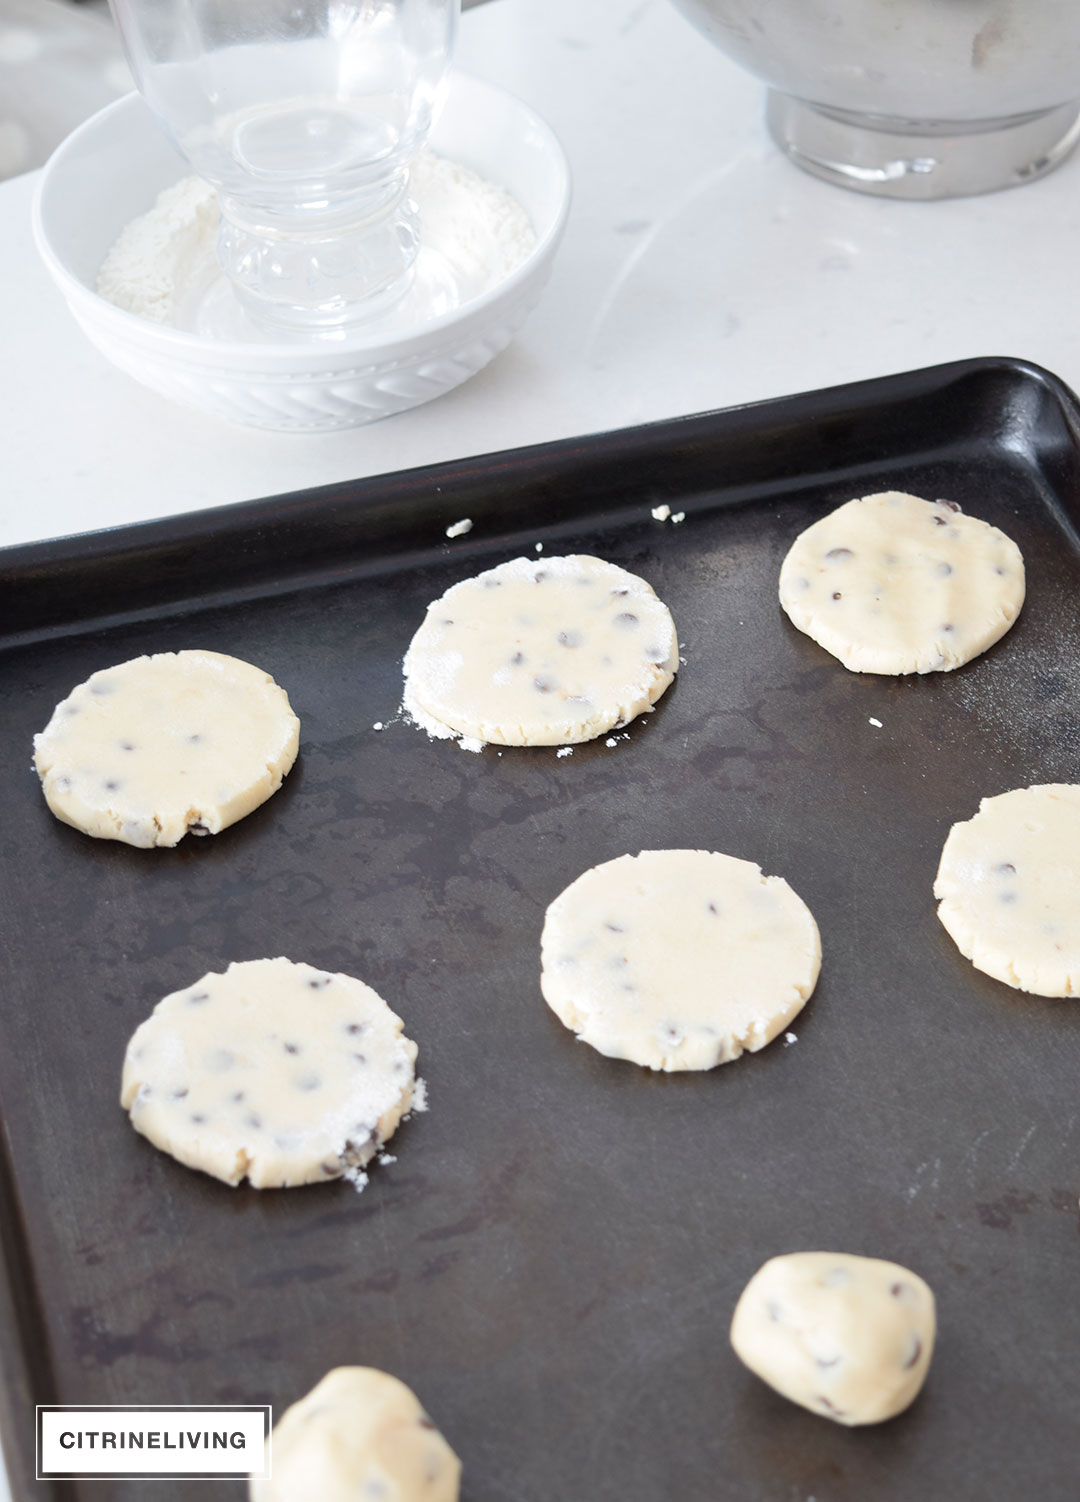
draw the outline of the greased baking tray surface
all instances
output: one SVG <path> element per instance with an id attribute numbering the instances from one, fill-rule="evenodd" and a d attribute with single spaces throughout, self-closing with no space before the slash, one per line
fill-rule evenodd
<path id="1" fill-rule="evenodd" d="M 17 1497 L 131 1498 L 146 1484 L 33 1482 L 33 1403 L 291 1403 L 336 1363 L 375 1364 L 410 1382 L 464 1460 L 466 1502 L 843 1502 L 1076 1497 L 1080 1481 L 1079 1005 L 1016 994 L 972 970 L 935 919 L 931 886 L 945 833 L 986 795 L 1035 782 L 1077 780 L 1080 745 L 1080 478 L 1075 401 L 1053 377 L 1018 361 L 975 361 L 734 410 L 11 551 L 2 559 L 4 776 L 0 1212 L 4 1433 Z M 165 1157 L 132 1131 L 116 1100 L 125 1041 L 162 995 L 234 960 L 281 954 L 361 976 L 406 1018 L 431 1106 L 403 1127 L 363 1195 L 345 1183 L 287 1191 L 232 1190 Z M 539 996 L 539 937 L 545 905 L 586 867 L 627 851 L 684 845 L 725 851 L 787 878 L 819 920 L 825 960 L 817 991 L 784 1042 L 706 1074 L 660 1077 L 578 1045 Z M 466 753 L 396 720 L 402 655 L 427 603 L 451 582 L 543 543 L 544 550 L 593 552 L 644 575 L 674 612 L 686 661 L 673 688 L 618 744 Z M 32 738 L 60 698 L 93 670 L 140 652 L 212 646 L 265 667 L 288 691 L 302 722 L 302 755 L 279 795 L 221 836 L 150 853 L 89 839 L 51 818 L 28 766 Z M 775 599 L 779 562 L 799 529 L 848 498 L 891 487 L 953 500 L 1013 535 L 1027 560 L 1029 596 L 1017 626 L 990 652 L 954 674 L 894 679 L 852 675 L 788 624 Z M 765 1257 L 794 1249 L 846 1250 L 895 1259 L 925 1275 L 938 1297 L 941 1336 L 926 1391 L 906 1416 L 873 1430 L 845 1431 L 784 1402 L 738 1365 L 726 1340 L 736 1295 Z M 189 1481 L 187 1502 L 242 1496 L 241 1483 Z M 650 519 L 661 502 L 687 514 L 680 525 Z M 449 544 L 444 528 L 468 515 L 474 530 Z"/>

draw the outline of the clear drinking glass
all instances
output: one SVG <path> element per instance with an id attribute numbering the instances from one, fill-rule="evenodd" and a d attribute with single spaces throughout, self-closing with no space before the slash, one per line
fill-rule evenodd
<path id="1" fill-rule="evenodd" d="M 166 132 L 194 170 L 218 190 L 222 214 L 217 257 L 245 311 L 265 330 L 308 334 L 341 330 L 383 312 L 407 292 L 419 242 L 418 214 L 408 192 L 408 168 L 431 126 L 453 43 L 459 0 L 109 0 L 139 89 Z"/>

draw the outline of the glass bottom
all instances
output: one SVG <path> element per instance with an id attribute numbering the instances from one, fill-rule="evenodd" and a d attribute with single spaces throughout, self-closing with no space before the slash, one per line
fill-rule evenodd
<path id="1" fill-rule="evenodd" d="M 771 89 L 768 94 L 765 118 L 776 145 L 800 168 L 824 180 L 859 192 L 900 199 L 928 200 L 985 193 L 1030 182 L 1058 166 L 1080 140 L 1080 103 L 1075 102 L 1040 113 L 1002 120 L 965 123 L 894 121 L 829 111 Z"/>
<path id="2" fill-rule="evenodd" d="M 487 288 L 488 282 L 469 275 L 437 249 L 421 246 L 404 291 L 359 324 L 353 323 L 338 326 L 272 327 L 251 317 L 228 277 L 218 271 L 190 287 L 176 318 L 176 326 L 211 341 L 248 344 L 331 344 L 345 342 L 374 342 L 415 332 L 439 318 L 455 311 Z"/>

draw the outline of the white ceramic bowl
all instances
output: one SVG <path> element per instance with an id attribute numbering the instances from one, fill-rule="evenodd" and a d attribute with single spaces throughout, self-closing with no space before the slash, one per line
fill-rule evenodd
<path id="1" fill-rule="evenodd" d="M 565 155 L 548 125 L 519 99 L 488 83 L 456 72 L 430 143 L 433 150 L 507 189 L 531 216 L 537 241 L 528 259 L 497 285 L 457 309 L 410 332 L 389 337 L 351 336 L 339 345 L 220 343 L 136 317 L 99 297 L 94 288 L 103 258 L 126 224 L 152 206 L 158 193 L 191 172 L 157 127 L 141 96 L 131 93 L 89 119 L 61 144 L 43 170 L 34 204 L 34 231 L 38 250 L 84 333 L 111 362 L 160 395 L 227 420 L 276 430 L 325 431 L 363 424 L 433 399 L 468 379 L 505 348 L 544 290 L 569 209 L 570 175 Z"/>

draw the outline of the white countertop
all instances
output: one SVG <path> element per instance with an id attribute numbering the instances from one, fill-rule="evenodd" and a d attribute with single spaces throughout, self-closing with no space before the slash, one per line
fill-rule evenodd
<path id="1" fill-rule="evenodd" d="M 514 90 L 545 115 L 565 143 L 576 181 L 571 221 L 545 298 L 510 349 L 471 382 L 434 403 L 366 428 L 330 435 L 276 435 L 229 425 L 173 407 L 115 370 L 86 342 L 36 258 L 28 223 L 36 173 L 0 185 L 0 408 L 4 415 L 4 484 L 0 490 L 0 544 L 89 529 L 812 388 L 974 355 L 1015 355 L 1043 363 L 1074 384 L 1080 382 L 1080 351 L 1073 330 L 1073 288 L 1080 233 L 1080 155 L 1039 183 L 982 198 L 923 204 L 868 199 L 805 177 L 778 154 L 763 130 L 761 86 L 708 46 L 665 0 L 610 0 L 598 7 L 574 0 L 500 0 L 463 16 L 459 64 Z"/>
<path id="2" fill-rule="evenodd" d="M 169 405 L 110 367 L 84 339 L 36 258 L 28 223 L 36 173 L 0 184 L 0 408 L 3 426 L 0 544 L 23 542 L 854 380 L 958 358 L 995 354 L 1028 357 L 1080 385 L 1075 282 L 1080 230 L 1080 155 L 1039 183 L 988 197 L 930 204 L 895 203 L 852 195 L 803 175 L 783 160 L 764 134 L 761 86 L 707 46 L 665 0 L 498 0 L 463 17 L 459 64 L 520 94 L 549 120 L 569 153 L 576 203 L 545 300 L 510 349 L 477 377 L 440 401 L 369 427 L 333 435 L 277 435 L 226 425 Z"/>

